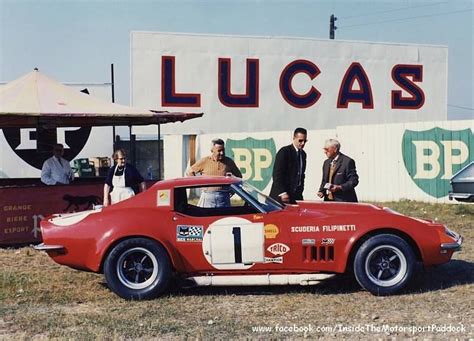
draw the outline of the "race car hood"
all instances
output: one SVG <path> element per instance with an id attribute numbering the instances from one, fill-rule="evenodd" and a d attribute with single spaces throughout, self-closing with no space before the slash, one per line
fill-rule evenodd
<path id="1" fill-rule="evenodd" d="M 415 221 L 420 224 L 426 226 L 443 226 L 436 221 L 408 216 L 400 213 L 389 208 L 366 203 L 355 203 L 339 202 L 301 201 L 296 205 L 292 205 L 291 209 L 299 211 L 301 215 L 311 215 L 312 212 L 323 212 L 327 215 L 341 215 L 345 216 L 354 215 L 366 215 L 373 214 L 380 217 L 389 215 L 398 220 L 407 220 Z"/>
<path id="2" fill-rule="evenodd" d="M 307 201 L 299 201 L 297 206 L 292 206 L 292 208 L 297 209 L 303 212 L 310 210 L 324 211 L 329 214 L 332 213 L 338 213 L 345 212 L 345 214 L 350 214 L 352 213 L 357 214 L 373 212 L 378 211 L 383 211 L 385 208 L 371 204 L 361 203 L 334 202 Z M 397 213 L 392 211 L 390 212 Z"/>

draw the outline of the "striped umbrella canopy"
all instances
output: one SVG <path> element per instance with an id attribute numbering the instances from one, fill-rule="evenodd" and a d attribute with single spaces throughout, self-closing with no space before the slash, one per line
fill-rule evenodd
<path id="1" fill-rule="evenodd" d="M 172 112 L 142 109 L 111 103 L 94 97 L 76 90 L 52 79 L 35 69 L 35 70 L 7 84 L 0 88 L 0 128 L 18 127 L 25 128 L 41 126 L 49 128 L 71 126 L 97 126 L 120 125 L 138 125 L 159 124 L 180 121 L 201 117 L 203 113 Z"/>

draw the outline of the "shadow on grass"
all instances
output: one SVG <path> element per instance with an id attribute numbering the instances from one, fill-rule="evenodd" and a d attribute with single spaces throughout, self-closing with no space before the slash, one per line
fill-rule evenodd
<path id="1" fill-rule="evenodd" d="M 218 295 L 279 295 L 286 294 L 309 293 L 324 295 L 329 295 L 341 293 L 350 293 L 362 290 L 353 277 L 349 275 L 337 275 L 329 279 L 323 281 L 316 285 L 305 286 L 297 285 L 259 286 L 246 286 L 196 287 L 186 288 L 179 285 L 173 287 L 169 294 L 175 294 L 187 296 L 202 295 L 207 295 L 211 296 Z"/>
<path id="2" fill-rule="evenodd" d="M 424 269 L 420 268 L 414 277 L 412 281 L 405 291 L 405 293 L 413 294 L 436 291 L 442 290 L 462 285 L 474 283 L 474 263 L 462 260 L 451 260 L 449 263 Z"/>
<path id="3" fill-rule="evenodd" d="M 363 290 L 352 275 L 345 274 L 341 274 L 326 280 L 316 285 L 310 286 L 289 285 L 285 286 L 239 286 L 217 287 L 198 287 L 186 288 L 180 285 L 183 283 L 172 283 L 169 293 L 173 295 L 193 296 L 198 295 L 206 295 L 210 296 L 219 295 L 274 295 L 302 293 L 311 293 L 319 295 L 349 294 Z M 416 267 L 414 278 L 405 290 L 401 291 L 398 295 L 411 294 L 419 294 L 436 291 L 443 290 L 461 285 L 474 283 L 474 263 L 461 260 L 453 260 L 446 264 L 425 269 L 420 265 Z"/>

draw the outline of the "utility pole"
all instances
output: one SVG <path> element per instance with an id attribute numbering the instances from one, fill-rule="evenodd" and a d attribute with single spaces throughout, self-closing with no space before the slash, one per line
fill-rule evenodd
<path id="1" fill-rule="evenodd" d="M 329 37 L 331 39 L 335 39 L 335 30 L 338 28 L 335 26 L 335 22 L 337 19 L 338 18 L 334 16 L 334 15 L 333 13 L 330 17 Z"/>
<path id="2" fill-rule="evenodd" d="M 111 87 L 112 103 L 115 103 L 115 92 L 114 73 L 114 65 L 112 62 L 111 67 Z M 114 124 L 112 127 L 113 141 L 113 145 L 112 143 L 113 149 L 113 153 L 115 152 L 116 148 L 116 128 Z"/>

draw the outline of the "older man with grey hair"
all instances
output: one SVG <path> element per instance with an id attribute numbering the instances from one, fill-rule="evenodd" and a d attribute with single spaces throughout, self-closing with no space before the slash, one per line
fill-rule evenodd
<path id="1" fill-rule="evenodd" d="M 63 157 L 64 153 L 64 148 L 62 144 L 54 144 L 53 147 L 53 156 L 46 160 L 42 166 L 41 175 L 41 180 L 44 184 L 49 185 L 55 185 L 68 184 L 74 180 L 74 174 L 68 160 Z"/>
<path id="2" fill-rule="evenodd" d="M 241 178 L 242 174 L 233 160 L 225 155 L 225 150 L 224 141 L 221 139 L 213 139 L 211 142 L 211 155 L 203 158 L 192 165 L 187 173 L 188 176 L 193 176 L 200 174 L 210 176 L 223 176 L 230 174 Z M 230 206 L 230 194 L 229 192 L 218 187 L 210 187 L 202 192 L 198 206 L 203 207 L 226 207 Z"/>
<path id="3" fill-rule="evenodd" d="M 325 141 L 324 151 L 327 157 L 323 165 L 323 174 L 321 184 L 317 196 L 327 201 L 337 201 L 356 202 L 358 201 L 355 189 L 359 181 L 354 160 L 340 152 L 341 145 L 337 139 L 330 139 Z"/>

